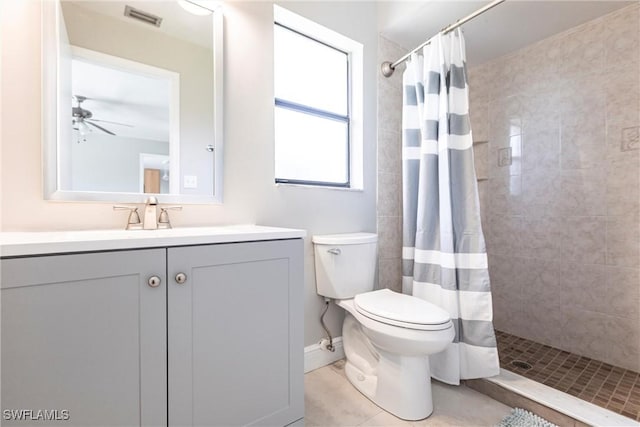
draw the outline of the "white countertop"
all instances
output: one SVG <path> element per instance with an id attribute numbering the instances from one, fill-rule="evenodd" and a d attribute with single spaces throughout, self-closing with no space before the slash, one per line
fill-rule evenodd
<path id="1" fill-rule="evenodd" d="M 233 225 L 231 226 L 201 227 L 187 227 L 159 230 L 97 230 L 75 231 L 27 232 L 0 232 L 0 256 L 5 257 L 77 252 L 144 248 L 256 241 L 301 238 L 306 237 L 306 230 L 250 225 Z"/>

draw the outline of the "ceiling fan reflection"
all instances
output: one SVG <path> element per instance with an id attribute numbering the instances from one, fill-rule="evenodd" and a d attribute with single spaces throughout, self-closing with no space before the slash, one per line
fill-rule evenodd
<path id="1" fill-rule="evenodd" d="M 90 98 L 80 95 L 74 95 L 77 105 L 72 108 L 72 125 L 73 129 L 78 131 L 79 135 L 78 143 L 86 141 L 86 135 L 93 130 L 88 126 L 92 126 L 105 133 L 113 136 L 117 136 L 117 134 L 95 123 L 96 122 L 105 123 L 129 127 L 133 127 L 133 125 L 123 123 L 104 120 L 94 119 L 92 112 L 82 107 L 82 103 Z"/>

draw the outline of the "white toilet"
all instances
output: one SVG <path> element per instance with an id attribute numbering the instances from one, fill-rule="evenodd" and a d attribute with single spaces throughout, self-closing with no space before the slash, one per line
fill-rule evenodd
<path id="1" fill-rule="evenodd" d="M 345 372 L 349 380 L 358 390 L 383 409 L 404 420 L 418 420 L 428 417 L 433 410 L 430 373 L 428 356 L 443 350 L 454 339 L 454 328 L 447 311 L 416 297 L 397 293 L 387 289 L 373 291 L 377 253 L 377 235 L 369 233 L 314 235 L 317 293 L 333 300 L 346 311 L 342 334 L 346 360 Z"/>

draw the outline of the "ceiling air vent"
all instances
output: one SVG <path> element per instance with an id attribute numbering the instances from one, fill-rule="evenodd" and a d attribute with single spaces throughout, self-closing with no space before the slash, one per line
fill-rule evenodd
<path id="1" fill-rule="evenodd" d="M 144 11 L 132 7 L 127 5 L 125 8 L 124 15 L 131 18 L 138 20 L 145 23 L 153 25 L 159 28 L 163 19 L 163 18 L 154 15 Z"/>

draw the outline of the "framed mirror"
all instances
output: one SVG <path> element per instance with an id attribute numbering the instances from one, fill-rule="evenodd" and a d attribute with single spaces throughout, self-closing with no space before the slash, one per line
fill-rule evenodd
<path id="1" fill-rule="evenodd" d="M 222 121 L 223 89 L 222 42 L 223 27 L 222 9 L 212 0 L 57 0 L 43 2 L 43 110 L 44 196 L 50 200 L 126 202 L 140 203 L 153 194 L 162 203 L 218 203 L 222 201 L 223 136 Z"/>

